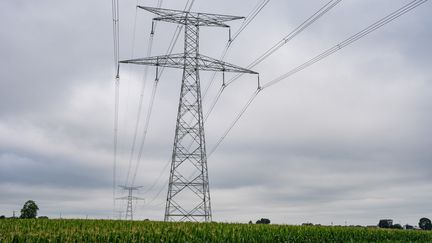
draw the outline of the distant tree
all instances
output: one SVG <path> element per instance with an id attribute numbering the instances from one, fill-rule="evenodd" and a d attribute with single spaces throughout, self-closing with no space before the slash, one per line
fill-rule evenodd
<path id="1" fill-rule="evenodd" d="M 407 224 L 405 226 L 406 231 L 407 230 L 413 230 L 414 228 L 414 226 Z"/>
<path id="2" fill-rule="evenodd" d="M 391 228 L 392 224 L 393 224 L 393 220 L 389 219 L 381 219 L 379 222 L 378 227 L 383 228 Z"/>
<path id="3" fill-rule="evenodd" d="M 395 224 L 390 227 L 393 229 L 403 229 L 403 227 L 399 224 Z"/>
<path id="4" fill-rule="evenodd" d="M 270 224 L 270 220 L 265 218 L 261 218 L 260 220 L 256 221 L 256 224 Z"/>
<path id="5" fill-rule="evenodd" d="M 5 219 L 6 218 L 3 214 L 2 216 L 1 214 L 0 219 Z"/>
<path id="6" fill-rule="evenodd" d="M 46 216 L 39 216 L 38 219 L 48 219 L 48 217 Z"/>
<path id="7" fill-rule="evenodd" d="M 28 200 L 24 205 L 22 209 L 21 210 L 21 214 L 20 218 L 27 219 L 36 218 L 37 214 L 37 212 L 39 209 L 36 203 L 32 200 Z"/>
<path id="8" fill-rule="evenodd" d="M 248 224 L 252 224 L 254 223 L 250 220 Z"/>
<path id="9" fill-rule="evenodd" d="M 421 218 L 419 221 L 419 227 L 423 230 L 432 230 L 432 223 L 430 219 L 426 218 Z"/>

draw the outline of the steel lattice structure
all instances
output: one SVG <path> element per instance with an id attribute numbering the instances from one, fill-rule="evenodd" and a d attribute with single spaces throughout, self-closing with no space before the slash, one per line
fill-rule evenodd
<path id="1" fill-rule="evenodd" d="M 183 69 L 183 74 L 173 150 L 164 221 L 212 221 L 208 173 L 201 94 L 199 70 L 257 74 L 259 73 L 199 54 L 199 30 L 201 26 L 224 27 L 230 27 L 224 22 L 240 19 L 244 17 L 189 12 L 157 8 L 138 6 L 140 8 L 151 12 L 157 15 L 152 21 L 164 21 L 184 25 L 184 53 L 135 59 L 127 60 L 120 62 L 134 64 L 166 67 Z"/>
<path id="2" fill-rule="evenodd" d="M 126 220 L 128 219 L 133 220 L 133 200 L 144 200 L 141 198 L 135 197 L 133 196 L 133 192 L 134 190 L 138 190 L 143 187 L 141 186 L 118 186 L 121 187 L 123 189 L 128 191 L 128 196 L 117 198 L 118 199 L 123 200 L 127 200 L 127 206 L 125 218 Z"/>

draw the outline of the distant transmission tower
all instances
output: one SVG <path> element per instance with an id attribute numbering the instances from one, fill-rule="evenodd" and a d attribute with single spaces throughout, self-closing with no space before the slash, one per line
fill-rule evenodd
<path id="1" fill-rule="evenodd" d="M 173 150 L 167 197 L 165 215 L 165 221 L 211 221 L 211 209 L 207 163 L 201 95 L 199 70 L 258 74 L 256 72 L 199 54 L 199 30 L 201 26 L 220 27 L 229 27 L 225 22 L 244 18 L 242 17 L 190 12 L 156 8 L 137 6 L 157 15 L 152 21 L 164 21 L 184 25 L 184 53 L 135 59 L 122 61 L 121 63 L 127 63 L 156 66 L 156 83 L 158 79 L 158 67 L 183 68 L 183 74 Z"/>
<path id="2" fill-rule="evenodd" d="M 133 191 L 142 188 L 142 186 L 134 186 L 136 187 L 128 186 L 118 186 L 121 187 L 123 189 L 128 191 L 128 196 L 118 198 L 116 199 L 127 200 L 127 205 L 125 217 L 126 220 L 133 220 L 133 200 L 144 200 L 144 199 L 136 197 L 133 196 Z"/>

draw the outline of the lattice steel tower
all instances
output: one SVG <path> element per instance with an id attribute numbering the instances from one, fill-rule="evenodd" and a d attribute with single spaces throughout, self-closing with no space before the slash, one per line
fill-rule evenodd
<path id="1" fill-rule="evenodd" d="M 126 210 L 125 219 L 128 220 L 128 219 L 133 220 L 133 200 L 137 201 L 138 200 L 144 200 L 144 199 L 136 197 L 133 196 L 133 191 L 138 190 L 143 187 L 141 186 L 118 186 L 121 187 L 123 189 L 128 191 L 128 196 L 117 198 L 118 199 L 123 200 L 127 200 L 127 206 Z"/>
<path id="2" fill-rule="evenodd" d="M 167 197 L 165 215 L 165 221 L 211 221 L 211 208 L 205 139 L 199 74 L 199 70 L 257 74 L 256 72 L 199 54 L 199 30 L 201 26 L 224 27 L 230 27 L 224 22 L 240 19 L 244 17 L 189 12 L 157 8 L 138 6 L 140 8 L 151 12 L 157 15 L 152 21 L 163 21 L 184 25 L 184 53 L 135 59 L 122 61 L 121 63 L 127 63 L 156 66 L 160 67 L 183 68 L 183 74 L 173 150 Z M 158 71 L 156 71 L 156 79 L 158 82 Z"/>

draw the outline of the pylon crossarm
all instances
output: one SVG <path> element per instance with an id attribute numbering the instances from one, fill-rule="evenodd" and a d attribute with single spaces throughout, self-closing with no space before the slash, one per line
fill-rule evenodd
<path id="1" fill-rule="evenodd" d="M 119 200 L 127 200 L 130 198 L 127 196 L 123 197 L 119 197 L 115 199 Z M 146 200 L 143 198 L 135 197 L 131 197 L 131 199 L 136 200 Z"/>
<path id="2" fill-rule="evenodd" d="M 236 16 L 225 15 L 204 13 L 191 12 L 175 10 L 159 8 L 148 7 L 144 6 L 138 6 L 138 8 L 146 10 L 160 16 L 153 19 L 153 20 L 158 21 L 162 21 L 180 24 L 184 25 L 189 24 L 187 25 L 203 26 L 224 27 L 228 27 L 230 26 L 224 23 L 224 22 L 236 20 L 245 18 L 244 17 Z"/>
<path id="3" fill-rule="evenodd" d="M 185 54 L 174 54 L 170 55 L 167 55 L 150 57 L 124 60 L 119 63 L 124 63 L 142 65 L 157 66 L 184 69 L 185 63 L 197 62 L 197 69 L 201 71 L 209 71 L 230 72 L 241 73 L 258 74 L 257 72 L 247 69 L 225 62 L 203 55 L 199 54 L 195 57 L 185 57 Z"/>
<path id="4" fill-rule="evenodd" d="M 123 189 L 127 190 L 131 189 L 129 190 L 137 190 L 143 187 L 144 186 L 136 186 L 130 187 L 132 186 L 127 186 L 119 185 L 119 187 Z"/>

